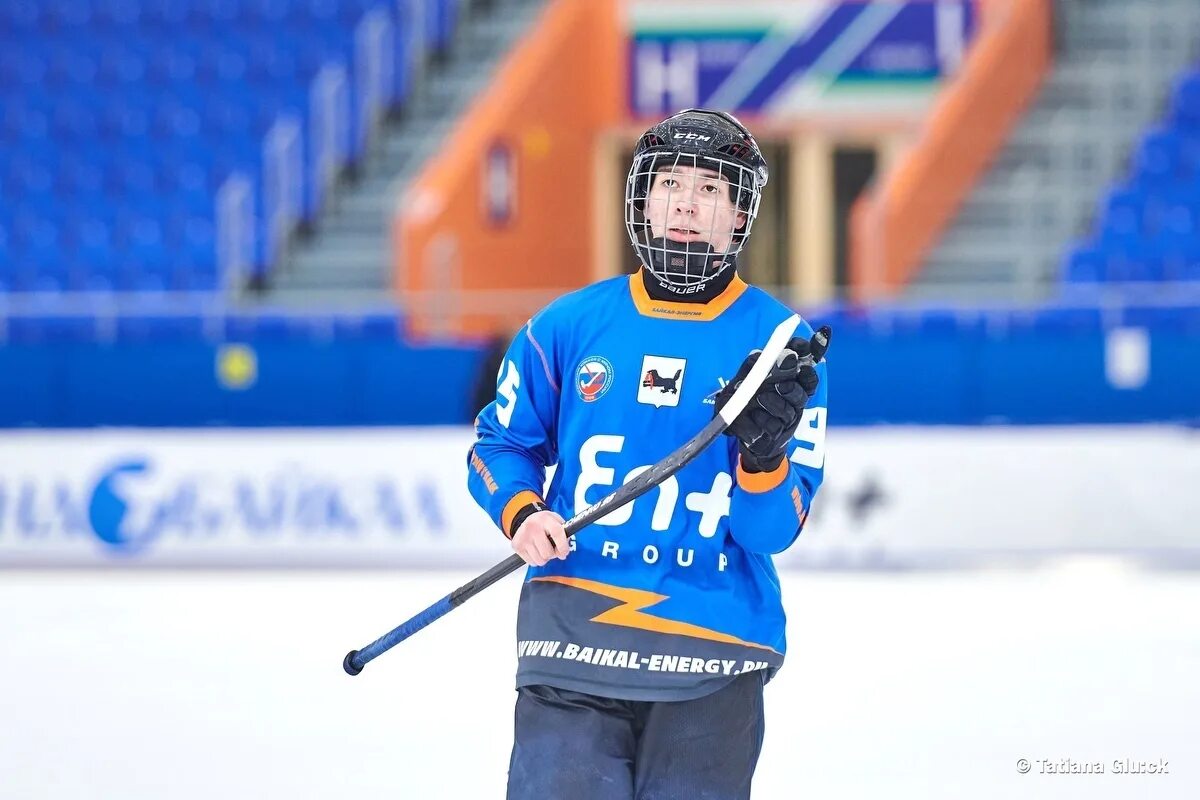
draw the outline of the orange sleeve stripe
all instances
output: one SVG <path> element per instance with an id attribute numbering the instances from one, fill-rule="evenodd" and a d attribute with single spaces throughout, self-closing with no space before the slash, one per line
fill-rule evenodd
<path id="1" fill-rule="evenodd" d="M 788 459 L 784 458 L 778 467 L 770 472 L 760 473 L 750 473 L 745 471 L 739 456 L 736 472 L 738 486 L 751 493 L 763 493 L 771 490 L 781 485 L 790 472 L 790 465 Z"/>
<path id="2" fill-rule="evenodd" d="M 470 460 L 472 466 L 484 482 L 489 494 L 493 494 L 497 491 L 498 487 L 489 469 L 472 447 L 471 451 Z"/>
<path id="3" fill-rule="evenodd" d="M 532 491 L 526 490 L 522 490 L 515 495 L 508 501 L 503 510 L 501 520 L 501 529 L 505 536 L 508 536 L 512 521 L 518 511 L 530 503 L 538 502 L 542 502 L 542 498 Z"/>
<path id="4" fill-rule="evenodd" d="M 804 505 L 800 491 L 797 487 L 793 487 L 791 494 L 799 525 L 802 527 L 807 520 L 808 512 Z"/>

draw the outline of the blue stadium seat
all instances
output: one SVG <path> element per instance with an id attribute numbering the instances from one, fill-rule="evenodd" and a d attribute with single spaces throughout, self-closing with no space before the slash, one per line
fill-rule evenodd
<path id="1" fill-rule="evenodd" d="M 1155 230 L 1159 233 L 1177 236 L 1196 237 L 1198 231 L 1197 214 L 1200 210 L 1200 187 L 1191 187 L 1165 193 L 1156 215 Z"/>
<path id="2" fill-rule="evenodd" d="M 215 265 L 216 247 L 216 234 L 214 225 L 209 218 L 181 213 L 167 219 L 165 226 L 165 236 L 171 253 L 176 257 L 196 266 L 206 272 L 211 272 Z"/>
<path id="3" fill-rule="evenodd" d="M 12 290 L 19 292 L 60 292 L 65 281 L 65 266 L 62 262 L 57 231 L 51 226 L 46 235 L 23 243 L 19 242 L 14 251 L 10 273 L 12 281 Z"/>
<path id="4" fill-rule="evenodd" d="M 66 256 L 74 266 L 76 277 L 71 288 L 83 291 L 112 290 L 112 276 L 119 261 L 113 243 L 113 235 L 110 227 L 98 221 L 92 221 L 95 227 L 80 235 L 68 250 Z"/>
<path id="5" fill-rule="evenodd" d="M 126 41 L 109 41 L 104 44 L 102 53 L 99 60 L 98 77 L 102 85 L 119 87 L 124 86 L 132 87 L 140 85 L 145 82 L 150 72 L 150 59 L 145 51 Z"/>
<path id="6" fill-rule="evenodd" d="M 301 0 L 302 11 L 298 18 L 307 22 L 315 28 L 328 29 L 337 27 L 339 0 Z"/>
<path id="7" fill-rule="evenodd" d="M 16 34 L 16 38 L 24 38 L 35 35 L 41 29 L 43 14 L 43 5 L 49 10 L 49 4 L 42 4 L 36 0 L 7 0 L 0 4 L 0 31 Z"/>
<path id="8" fill-rule="evenodd" d="M 147 80 L 153 84 L 163 87 L 182 84 L 189 84 L 197 79 L 200 59 L 199 49 L 191 42 L 184 40 L 171 44 L 162 44 L 152 49 L 147 61 Z"/>
<path id="9" fill-rule="evenodd" d="M 1176 183 L 1145 190 L 1145 196 L 1141 231 L 1148 236 L 1153 236 L 1166 230 L 1186 231 L 1191 220 L 1191 190 Z"/>
<path id="10" fill-rule="evenodd" d="M 292 11 L 293 3 L 288 0 L 248 0 L 244 5 L 244 19 L 251 24 L 270 28 L 279 26 L 286 20 Z"/>
<path id="11" fill-rule="evenodd" d="M 60 43 L 46 52 L 47 62 L 47 72 L 46 79 L 49 84 L 69 91 L 74 85 L 87 85 L 95 82 L 99 72 L 99 61 L 93 54 L 75 46 Z"/>
<path id="12" fill-rule="evenodd" d="M 193 0 L 190 10 L 190 21 L 200 27 L 209 27 L 217 29 L 228 29 L 240 19 L 241 11 L 239 0 Z"/>
<path id="13" fill-rule="evenodd" d="M 1181 233 L 1167 231 L 1159 236 L 1157 243 L 1162 255 L 1163 279 L 1174 281 L 1190 281 L 1200 279 L 1200 237 L 1193 232 Z"/>
<path id="14" fill-rule="evenodd" d="M 183 251 L 176 258 L 173 266 L 171 288 L 176 291 L 205 292 L 217 291 L 222 288 L 216 267 L 215 254 Z"/>
<path id="15" fill-rule="evenodd" d="M 1101 282 L 1105 278 L 1106 264 L 1106 258 L 1103 251 L 1088 244 L 1082 244 L 1077 246 L 1069 251 L 1065 260 L 1063 271 L 1065 282 L 1076 284 L 1088 284 Z"/>
<path id="16" fill-rule="evenodd" d="M 380 0 L 344 0 L 336 5 L 340 25 L 346 29 L 353 30 L 359 23 L 365 14 L 376 8 L 386 8 L 386 4 Z"/>
<path id="17" fill-rule="evenodd" d="M 188 20 L 190 3 L 186 0 L 144 0 L 142 20 L 148 27 L 165 31 L 181 28 Z"/>
<path id="18" fill-rule="evenodd" d="M 61 140 L 87 140 L 94 139 L 100 134 L 100 125 L 98 104 L 89 102 L 77 95 L 69 95 L 56 105 L 52 113 L 51 123 L 55 137 Z"/>
<path id="19" fill-rule="evenodd" d="M 249 80 L 259 84 L 290 84 L 300 80 L 299 61 L 293 48 L 280 41 L 274 40 L 256 48 L 252 53 L 247 76 Z"/>
<path id="20" fill-rule="evenodd" d="M 160 142 L 176 139 L 194 139 L 202 136 L 203 122 L 200 109 L 174 96 L 159 106 L 155 111 L 152 126 L 152 136 Z"/>
<path id="21" fill-rule="evenodd" d="M 1101 214 L 1101 226 L 1104 234 L 1119 237 L 1139 236 L 1143 232 L 1147 199 L 1145 194 L 1135 189 L 1119 188 L 1112 191 L 1104 198 Z"/>
<path id="22" fill-rule="evenodd" d="M 1172 95 L 1172 120 L 1182 128 L 1195 132 L 1200 131 L 1200 70 L 1193 70 L 1182 75 L 1175 85 Z"/>
<path id="23" fill-rule="evenodd" d="M 1148 133 L 1141 142 L 1135 156 L 1135 168 L 1137 176 L 1143 181 L 1153 184 L 1168 184 L 1182 174 L 1182 138 L 1175 130 L 1163 129 Z"/>
<path id="24" fill-rule="evenodd" d="M 54 174 L 48 162 L 29 158 L 24 158 L 19 155 L 11 162 L 9 183 L 23 202 L 36 201 L 42 196 L 48 194 L 53 194 L 54 184 Z"/>
<path id="25" fill-rule="evenodd" d="M 24 139 L 35 141 L 44 141 L 50 129 L 49 120 L 49 103 L 39 102 L 29 97 L 6 98 L 2 110 L 3 116 L 0 125 L 0 137 L 9 142 Z"/>
<path id="26" fill-rule="evenodd" d="M 1127 282 L 1153 282 L 1162 280 L 1164 267 L 1161 246 L 1153 240 L 1143 240 L 1132 239 L 1123 241 L 1106 243 L 1106 255 L 1105 280 L 1112 283 Z"/>
<path id="27" fill-rule="evenodd" d="M 59 33 L 88 26 L 93 21 L 93 4 L 87 0 L 56 0 L 56 2 L 47 5 L 47 12 L 43 19 L 43 25 Z"/>
<path id="28" fill-rule="evenodd" d="M 149 105 L 137 102 L 133 97 L 121 96 L 106 105 L 102 113 L 101 122 L 101 135 L 107 138 L 144 141 L 149 139 L 151 116 Z"/>
<path id="29" fill-rule="evenodd" d="M 105 0 L 96 8 L 93 20 L 93 24 L 110 35 L 119 35 L 138 25 L 141 20 L 142 12 L 142 4 L 137 0 Z"/>
<path id="30" fill-rule="evenodd" d="M 223 42 L 211 44 L 203 51 L 199 61 L 198 79 L 203 82 L 215 84 L 241 83 L 245 80 L 248 72 L 250 57 L 245 50 L 237 46 L 238 42 L 227 39 Z"/>

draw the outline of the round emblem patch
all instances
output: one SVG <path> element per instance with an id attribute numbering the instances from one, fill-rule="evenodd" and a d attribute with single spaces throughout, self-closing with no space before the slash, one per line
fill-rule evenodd
<path id="1" fill-rule="evenodd" d="M 603 396 L 610 388 L 613 378 L 613 368 L 611 364 L 605 357 L 593 356 L 582 360 L 577 371 L 577 378 L 576 387 L 579 395 L 584 402 L 593 402 Z"/>

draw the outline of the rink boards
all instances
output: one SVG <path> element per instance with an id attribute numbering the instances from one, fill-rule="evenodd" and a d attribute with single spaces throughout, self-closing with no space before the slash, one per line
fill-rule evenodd
<path id="1" fill-rule="evenodd" d="M 5 432 L 0 438 L 0 566 L 176 566 L 485 567 L 507 555 L 506 543 L 466 493 L 466 457 L 473 435 L 469 428 L 241 430 L 126 430 Z M 831 428 L 825 481 L 802 537 L 776 561 L 782 566 L 903 568 L 911 566 L 950 566 L 994 559 L 1027 559 L 1081 552 L 1130 555 L 1173 567 L 1200 565 L 1200 538 L 1192 521 L 1200 518 L 1200 438 L 1194 430 L 1165 426 L 927 428 L 923 427 Z"/>

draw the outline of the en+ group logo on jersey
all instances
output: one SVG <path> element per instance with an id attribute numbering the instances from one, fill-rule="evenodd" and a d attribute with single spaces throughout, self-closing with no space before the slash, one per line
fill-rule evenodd
<path id="1" fill-rule="evenodd" d="M 591 356 L 582 360 L 577 371 L 577 378 L 576 387 L 579 395 L 584 402 L 594 402 L 605 394 L 611 386 L 613 381 L 613 366 L 606 358 L 599 356 Z"/>

